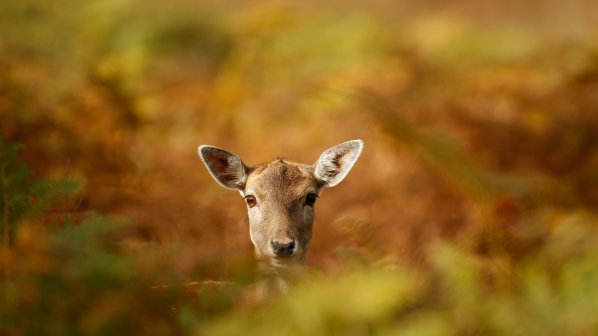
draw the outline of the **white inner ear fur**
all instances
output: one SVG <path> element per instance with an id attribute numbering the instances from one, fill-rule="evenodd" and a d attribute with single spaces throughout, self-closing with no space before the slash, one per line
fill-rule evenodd
<path id="1" fill-rule="evenodd" d="M 212 177 L 222 186 L 229 189 L 238 190 L 242 190 L 246 182 L 246 168 L 239 156 L 220 148 L 206 145 L 202 145 L 198 147 L 198 153 Z"/>
<path id="2" fill-rule="evenodd" d="M 317 179 L 325 184 L 324 187 L 332 187 L 338 184 L 344 179 L 352 168 L 362 152 L 364 145 L 363 140 L 351 140 L 338 145 L 331 148 L 322 153 L 315 165 L 315 175 Z"/>
<path id="3" fill-rule="evenodd" d="M 235 185 L 239 185 L 244 186 L 246 182 L 246 176 L 245 167 L 240 158 L 233 154 L 235 156 L 231 156 L 227 157 L 228 165 L 225 170 L 224 174 L 231 177 L 231 182 L 235 184 Z"/>

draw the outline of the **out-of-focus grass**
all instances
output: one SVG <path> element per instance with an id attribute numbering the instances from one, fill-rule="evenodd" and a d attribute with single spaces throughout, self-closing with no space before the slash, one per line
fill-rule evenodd
<path id="1" fill-rule="evenodd" d="M 237 311 L 198 328 L 198 334 L 230 335 L 235 334 L 263 335 L 277 332 L 290 335 L 367 334 L 459 335 L 464 334 L 524 334 L 528 335 L 561 334 L 589 335 L 595 333 L 598 323 L 592 312 L 598 301 L 594 294 L 597 281 L 595 216 L 581 213 L 563 216 L 552 213 L 544 213 L 528 224 L 533 227 L 548 225 L 555 229 L 543 237 L 544 243 L 521 259 L 513 259 L 497 253 L 481 256 L 476 252 L 449 244 L 440 244 L 429 251 L 434 264 L 424 273 L 409 269 L 358 268 L 334 277 L 313 277 L 294 288 L 291 294 L 260 310 L 251 309 Z"/>
<path id="2" fill-rule="evenodd" d="M 213 1 L 119 1 L 81 2 L 66 0 L 47 3 L 6 0 L 0 9 L 0 131 L 6 139 L 25 143 L 20 157 L 31 169 L 31 175 L 11 173 L 16 187 L 4 188 L 3 204 L 33 209 L 32 216 L 14 216 L 15 247 L 3 251 L 1 333 L 114 334 L 146 331 L 152 334 L 266 334 L 272 331 L 290 334 L 595 334 L 596 251 L 595 232 L 597 197 L 598 61 L 595 28 L 596 3 L 581 0 L 564 3 L 530 1 L 481 5 L 467 1 L 453 2 L 450 8 L 435 2 L 282 2 L 260 1 L 245 4 Z M 252 290 L 251 252 L 241 199 L 219 188 L 206 173 L 194 150 L 200 142 L 234 150 L 250 165 L 279 156 L 312 163 L 325 148 L 354 137 L 366 140 L 366 150 L 344 184 L 321 195 L 309 263 L 321 272 L 295 284 L 290 294 L 258 308 L 245 301 L 243 292 Z M 74 194 L 59 198 L 56 209 L 46 206 L 73 186 L 36 182 L 39 177 L 79 179 L 87 183 Z M 96 211 L 119 215 L 131 223 L 124 231 L 109 220 L 89 216 Z"/>
<path id="3" fill-rule="evenodd" d="M 524 231 L 543 230 L 547 224 L 553 229 L 542 234 L 542 243 L 527 252 L 524 258 L 514 259 L 495 253 L 482 256 L 469 249 L 445 243 L 430 250 L 432 265 L 425 271 L 393 266 L 352 266 L 335 275 L 313 274 L 296 283 L 289 294 L 260 307 L 232 304 L 239 299 L 238 289 L 210 288 L 188 291 L 183 286 L 155 287 L 169 278 L 169 267 L 156 269 L 140 268 L 134 258 L 119 247 L 116 243 L 128 234 L 126 227 L 98 217 L 51 232 L 31 225 L 20 227 L 16 246 L 11 250 L 4 250 L 0 259 L 5 275 L 0 287 L 3 297 L 0 315 L 3 334 L 120 334 L 133 332 L 225 335 L 236 334 L 261 335 L 276 332 L 290 335 L 337 334 L 396 334 L 435 335 L 480 333 L 489 334 L 593 334 L 598 326 L 594 311 L 597 300 L 594 294 L 597 281 L 595 216 L 581 213 L 564 216 L 554 213 L 540 213 Z"/>

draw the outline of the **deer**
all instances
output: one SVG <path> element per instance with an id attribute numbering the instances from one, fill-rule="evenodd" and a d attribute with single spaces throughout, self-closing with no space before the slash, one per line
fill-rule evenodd
<path id="1" fill-rule="evenodd" d="M 314 164 L 303 164 L 278 158 L 270 162 L 251 166 L 246 165 L 238 155 L 224 149 L 208 145 L 199 145 L 198 153 L 209 173 L 218 184 L 224 188 L 238 191 L 246 203 L 249 226 L 249 236 L 254 248 L 254 253 L 262 274 L 274 274 L 277 290 L 284 292 L 288 291 L 288 285 L 284 275 L 285 271 L 305 264 L 308 250 L 312 236 L 315 203 L 319 199 L 323 189 L 336 186 L 348 175 L 363 151 L 364 145 L 363 140 L 351 140 L 332 147 L 323 152 Z"/>

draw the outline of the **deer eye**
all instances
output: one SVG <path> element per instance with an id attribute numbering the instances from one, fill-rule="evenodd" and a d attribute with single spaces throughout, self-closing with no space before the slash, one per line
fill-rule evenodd
<path id="1" fill-rule="evenodd" d="M 305 205 L 313 207 L 318 197 L 317 194 L 311 193 L 307 195 L 305 201 Z"/>
<path id="2" fill-rule="evenodd" d="M 251 209 L 253 207 L 258 204 L 257 203 L 255 196 L 251 195 L 248 195 L 244 197 L 244 198 L 247 204 Z"/>

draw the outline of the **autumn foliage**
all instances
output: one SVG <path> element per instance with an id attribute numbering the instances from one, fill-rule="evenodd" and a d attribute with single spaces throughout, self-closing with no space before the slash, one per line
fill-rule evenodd
<path id="1" fill-rule="evenodd" d="M 591 335 L 598 331 L 598 220 L 598 7 L 593 1 L 509 1 L 483 5 L 470 1 L 443 2 L 273 1 L 59 1 L 7 0 L 0 7 L 0 202 L 2 245 L 0 263 L 0 335 L 222 334 L 357 335 L 383 334 L 444 335 L 458 334 Z M 212 180 L 197 156 L 197 145 L 208 144 L 232 150 L 250 165 L 280 157 L 311 164 L 325 148 L 358 137 L 366 142 L 362 157 L 342 185 L 324 192 L 316 207 L 316 221 L 306 277 L 294 285 L 289 295 L 257 305 L 243 298 L 256 279 L 243 202 L 236 193 L 224 190 Z"/>

